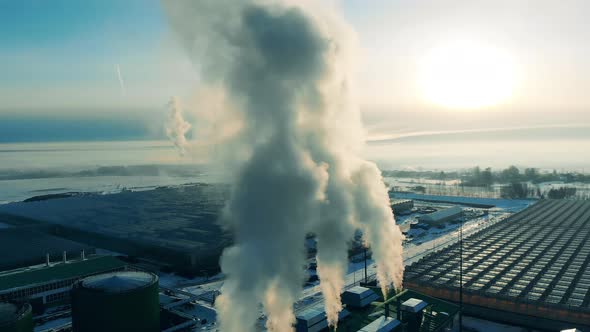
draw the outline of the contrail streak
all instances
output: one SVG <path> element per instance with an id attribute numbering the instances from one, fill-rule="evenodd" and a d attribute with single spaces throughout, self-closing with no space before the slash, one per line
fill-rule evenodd
<path id="1" fill-rule="evenodd" d="M 126 90 L 125 86 L 121 73 L 119 64 L 116 64 L 115 67 L 120 85 L 121 93 L 121 95 L 125 97 L 126 95 Z"/>

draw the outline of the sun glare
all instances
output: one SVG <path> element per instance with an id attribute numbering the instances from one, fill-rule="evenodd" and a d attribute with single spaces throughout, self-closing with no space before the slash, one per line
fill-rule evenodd
<path id="1" fill-rule="evenodd" d="M 427 101 L 448 108 L 460 110 L 472 110 L 491 106 L 501 103 L 511 96 L 518 81 L 517 68 L 510 56 L 501 50 L 492 46 L 470 42 L 455 42 L 434 49 L 423 58 L 420 64 L 419 87 Z"/>

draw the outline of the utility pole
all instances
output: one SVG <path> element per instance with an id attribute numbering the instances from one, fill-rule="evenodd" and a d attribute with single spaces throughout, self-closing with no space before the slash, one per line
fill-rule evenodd
<path id="1" fill-rule="evenodd" d="M 460 239 L 459 243 L 460 247 L 460 268 L 459 279 L 460 285 L 459 296 L 460 296 L 459 300 L 460 304 L 459 311 L 459 331 L 462 332 L 463 330 L 462 318 L 463 310 L 463 272 L 462 268 L 463 262 L 463 219 L 461 219 L 460 232 Z"/>
<path id="2" fill-rule="evenodd" d="M 364 246 L 364 274 L 365 279 L 364 281 L 366 285 L 368 281 L 367 278 L 367 248 L 368 247 Z"/>

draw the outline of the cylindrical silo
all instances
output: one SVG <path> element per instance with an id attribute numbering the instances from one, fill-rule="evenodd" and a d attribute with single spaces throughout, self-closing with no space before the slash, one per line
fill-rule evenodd
<path id="1" fill-rule="evenodd" d="M 34 326 L 31 307 L 29 304 L 0 303 L 0 332 L 33 332 Z"/>
<path id="2" fill-rule="evenodd" d="M 115 272 L 88 277 L 77 282 L 72 289 L 72 323 L 74 332 L 102 332 L 107 331 L 116 332 L 131 331 L 160 332 L 160 326 L 158 284 L 158 278 L 155 274 L 143 272 Z"/>

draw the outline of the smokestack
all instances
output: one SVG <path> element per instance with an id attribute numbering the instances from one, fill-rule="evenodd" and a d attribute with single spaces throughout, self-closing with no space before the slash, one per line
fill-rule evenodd
<path id="1" fill-rule="evenodd" d="M 220 261 L 221 268 L 227 278 L 216 304 L 220 319 L 220 330 L 228 332 L 251 332 L 259 315 L 258 306 L 262 303 L 268 317 L 266 326 L 269 331 L 291 331 L 294 321 L 293 304 L 300 296 L 305 264 L 304 243 L 307 233 L 315 233 L 317 238 L 317 267 L 329 325 L 336 327 L 348 264 L 348 242 L 359 228 L 377 263 L 377 278 L 384 294 L 393 286 L 401 288 L 403 272 L 402 245 L 403 236 L 393 219 L 387 191 L 378 168 L 360 157 L 364 139 L 359 110 L 355 100 L 354 65 L 357 49 L 354 32 L 343 20 L 337 9 L 330 7 L 327 1 L 257 0 L 162 1 L 169 22 L 200 72 L 199 81 L 208 88 L 221 91 L 221 105 L 206 105 L 207 98 L 198 99 L 198 108 L 212 112 L 220 119 L 218 132 L 234 135 L 215 148 L 227 150 L 220 153 L 230 158 L 224 165 L 234 165 L 231 196 L 224 211 L 223 219 L 235 234 L 235 245 L 224 252 Z M 231 128 L 225 127 L 227 123 L 237 125 Z"/>
<path id="2" fill-rule="evenodd" d="M 81 253 L 81 260 L 86 260 L 85 254 L 85 250 L 82 250 Z"/>
<path id="3" fill-rule="evenodd" d="M 46 266 L 49 267 L 50 265 L 50 257 L 49 253 L 46 253 Z"/>
<path id="4" fill-rule="evenodd" d="M 64 264 L 67 263 L 67 252 L 65 251 L 63 251 L 62 258 L 62 260 Z"/>

